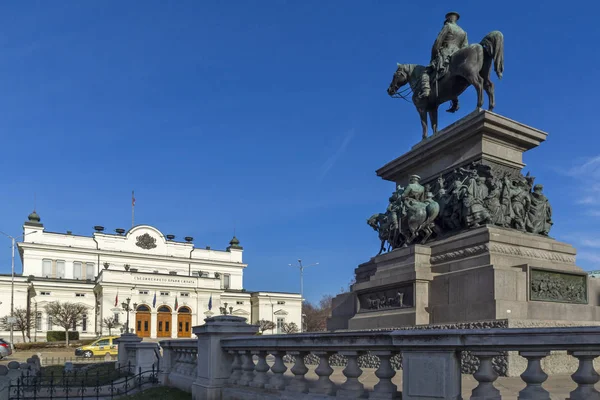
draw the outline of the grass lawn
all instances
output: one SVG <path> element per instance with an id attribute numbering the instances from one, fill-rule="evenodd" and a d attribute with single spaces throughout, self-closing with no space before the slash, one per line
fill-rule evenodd
<path id="1" fill-rule="evenodd" d="M 155 387 L 136 394 L 124 397 L 118 398 L 121 400 L 146 400 L 150 398 L 158 400 L 191 400 L 192 396 L 190 393 L 184 392 L 178 389 L 165 387 Z"/>
<path id="2" fill-rule="evenodd" d="M 110 384 L 110 382 L 126 375 L 126 371 L 116 371 L 114 363 L 100 363 L 98 364 L 85 364 L 87 371 L 82 371 L 76 368 L 75 372 L 63 374 L 64 369 L 64 365 L 57 365 L 42 367 L 40 379 L 42 383 L 48 383 L 52 380 L 55 384 L 60 385 L 68 381 L 71 386 L 85 386 L 90 386 Z"/>

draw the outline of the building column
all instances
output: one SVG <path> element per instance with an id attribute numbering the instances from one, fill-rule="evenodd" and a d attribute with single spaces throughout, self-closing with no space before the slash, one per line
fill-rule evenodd
<path id="1" fill-rule="evenodd" d="M 155 339 L 156 337 L 157 339 L 157 311 L 154 309 L 153 308 L 151 312 L 150 331 L 150 337 Z"/>
<path id="2" fill-rule="evenodd" d="M 171 338 L 177 338 L 178 336 L 177 314 L 177 311 L 173 311 L 172 314 L 172 319 Z"/>

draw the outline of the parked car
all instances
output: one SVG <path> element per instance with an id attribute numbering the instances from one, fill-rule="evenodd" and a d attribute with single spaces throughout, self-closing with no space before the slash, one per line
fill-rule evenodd
<path id="1" fill-rule="evenodd" d="M 0 338 L 0 359 L 11 355 L 12 353 L 12 351 L 11 344 L 7 342 Z"/>
<path id="2" fill-rule="evenodd" d="M 88 345 L 76 348 L 75 351 L 75 356 L 82 356 L 88 358 L 95 356 L 105 356 L 106 354 L 113 355 L 118 355 L 118 345 L 113 341 L 119 337 L 117 336 L 109 336 L 107 337 L 102 337 Z"/>

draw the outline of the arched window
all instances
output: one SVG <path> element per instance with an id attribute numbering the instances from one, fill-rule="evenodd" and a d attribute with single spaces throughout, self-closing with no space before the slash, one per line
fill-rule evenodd
<path id="1" fill-rule="evenodd" d="M 184 307 L 180 307 L 178 311 L 180 313 L 191 313 L 191 311 L 188 307 L 182 306 Z"/>
<path id="2" fill-rule="evenodd" d="M 149 312 L 150 310 L 148 306 L 144 305 L 140 305 L 138 306 L 136 311 L 141 312 Z"/>
<path id="3" fill-rule="evenodd" d="M 164 306 L 164 305 L 160 307 L 159 307 L 157 311 L 160 312 L 165 312 L 170 313 L 171 311 L 171 310 L 168 306 Z"/>

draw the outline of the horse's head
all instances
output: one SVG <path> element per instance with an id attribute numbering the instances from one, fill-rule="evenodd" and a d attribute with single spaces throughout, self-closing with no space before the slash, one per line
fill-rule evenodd
<path id="1" fill-rule="evenodd" d="M 404 85 L 409 82 L 409 72 L 407 68 L 406 64 L 397 64 L 398 66 L 396 71 L 393 76 L 393 78 L 387 90 L 388 95 L 392 96 Z"/>

